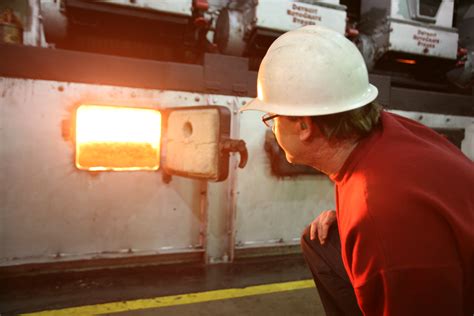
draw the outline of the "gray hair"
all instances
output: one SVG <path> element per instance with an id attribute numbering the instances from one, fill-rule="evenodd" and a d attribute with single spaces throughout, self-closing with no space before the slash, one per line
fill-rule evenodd
<path id="1" fill-rule="evenodd" d="M 318 116 L 312 116 L 312 121 L 316 124 L 327 139 L 331 141 L 341 141 L 354 138 L 360 139 L 367 135 L 378 125 L 381 111 L 382 111 L 382 106 L 374 101 L 362 107 L 348 111 L 334 114 Z"/>

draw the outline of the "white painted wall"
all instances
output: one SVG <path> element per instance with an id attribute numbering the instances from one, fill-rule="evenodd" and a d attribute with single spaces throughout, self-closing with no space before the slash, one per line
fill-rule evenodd
<path id="1" fill-rule="evenodd" d="M 61 121 L 70 117 L 71 108 L 82 102 L 107 102 L 132 106 L 149 104 L 157 106 L 166 95 L 162 95 L 157 91 L 66 83 L 0 78 L 0 107 L 1 111 L 0 138 L 0 265 L 53 260 L 58 255 L 71 259 L 126 253 L 130 249 L 136 254 L 147 254 L 186 251 L 199 246 L 199 230 L 200 216 L 198 187 L 196 181 L 175 177 L 168 186 L 161 181 L 161 172 L 103 172 L 95 174 L 77 170 L 74 165 L 73 145 L 61 137 Z"/>
<path id="2" fill-rule="evenodd" d="M 278 179 L 270 174 L 268 162 L 263 147 L 265 129 L 257 114 L 238 115 L 237 108 L 250 99 L 225 96 L 181 92 L 149 90 L 85 84 L 4 78 L 0 78 L 0 171 L 0 265 L 12 265 L 33 262 L 49 262 L 67 260 L 191 251 L 206 246 L 210 262 L 221 261 L 230 255 L 233 230 L 231 224 L 232 212 L 236 206 L 235 225 L 237 229 L 236 242 L 246 244 L 271 244 L 280 239 L 290 243 L 298 240 L 302 229 L 321 210 L 332 205 L 332 185 L 322 177 L 309 176 L 292 179 Z M 201 245 L 199 231 L 202 223 L 200 204 L 200 186 L 198 181 L 174 176 L 170 184 L 162 183 L 161 172 L 146 171 L 124 172 L 101 172 L 94 174 L 77 170 L 74 165 L 74 149 L 71 141 L 64 140 L 61 133 L 62 120 L 69 119 L 74 107 L 83 103 L 97 103 L 114 105 L 163 107 L 214 104 L 227 106 L 232 109 L 234 134 L 240 128 L 241 136 L 248 144 L 250 160 L 246 169 L 235 169 L 239 156 L 232 155 L 230 176 L 226 182 L 208 184 L 208 210 L 207 245 Z M 231 192 L 236 192 L 236 198 L 232 201 Z"/>
<path id="3" fill-rule="evenodd" d="M 247 168 L 238 172 L 237 201 L 236 241 L 238 246 L 258 246 L 276 243 L 299 243 L 300 235 L 305 227 L 322 211 L 326 209 L 334 208 L 333 185 L 327 177 L 322 175 L 308 175 L 304 176 L 279 178 L 271 175 L 270 168 L 270 162 L 263 150 L 266 129 L 261 120 L 261 112 L 249 111 L 242 114 L 241 121 L 241 138 L 246 141 L 250 158 Z"/>

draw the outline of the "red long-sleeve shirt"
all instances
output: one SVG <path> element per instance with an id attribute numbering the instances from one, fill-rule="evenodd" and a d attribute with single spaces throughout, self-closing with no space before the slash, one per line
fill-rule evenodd
<path id="1" fill-rule="evenodd" d="M 416 122 L 383 111 L 379 128 L 356 147 L 333 180 L 336 184 L 337 219 L 341 240 L 343 262 L 354 287 L 358 302 L 365 315 L 472 315 L 474 310 L 474 165 L 460 150 L 434 131 Z"/>

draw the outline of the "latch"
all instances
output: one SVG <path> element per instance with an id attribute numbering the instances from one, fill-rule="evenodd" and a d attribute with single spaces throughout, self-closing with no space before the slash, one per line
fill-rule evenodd
<path id="1" fill-rule="evenodd" d="M 221 153 L 226 155 L 232 152 L 238 152 L 240 155 L 240 161 L 238 166 L 239 168 L 243 168 L 245 167 L 248 160 L 248 152 L 246 147 L 246 143 L 242 140 L 230 139 L 222 139 L 219 145 L 219 146 Z"/>

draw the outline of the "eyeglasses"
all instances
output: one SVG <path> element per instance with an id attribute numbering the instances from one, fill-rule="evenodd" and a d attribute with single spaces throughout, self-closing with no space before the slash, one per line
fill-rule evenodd
<path id="1" fill-rule="evenodd" d="M 262 121 L 267 127 L 272 128 L 273 128 L 274 124 L 274 120 L 275 118 L 281 116 L 277 114 L 275 114 L 267 113 L 262 116 Z"/>

